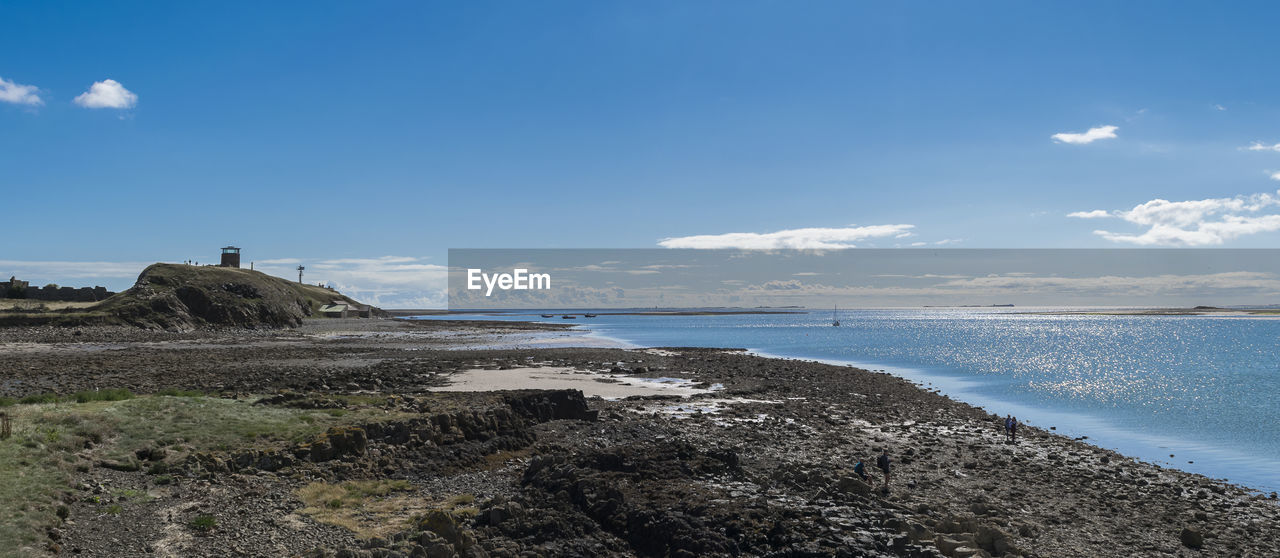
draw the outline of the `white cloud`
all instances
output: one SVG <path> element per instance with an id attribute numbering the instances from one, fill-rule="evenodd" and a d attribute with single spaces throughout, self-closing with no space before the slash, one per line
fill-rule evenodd
<path id="1" fill-rule="evenodd" d="M 1054 134 L 1050 137 L 1058 142 L 1072 144 L 1087 144 L 1102 139 L 1109 139 L 1117 137 L 1115 133 L 1118 127 L 1113 125 L 1103 125 L 1105 126 L 1094 127 L 1083 133 L 1071 133 L 1067 132 Z"/>
<path id="2" fill-rule="evenodd" d="M 385 308 L 444 308 L 447 304 L 447 266 L 426 263 L 426 259 L 406 256 L 386 256 L 371 258 L 346 258 L 319 260 L 292 258 L 265 259 L 254 262 L 255 269 L 275 276 L 296 280 L 297 276 L 296 265 L 305 265 L 304 282 L 330 284 L 344 294 L 361 302 Z"/>
<path id="3" fill-rule="evenodd" d="M 1078 211 L 1067 214 L 1067 217 L 1075 218 L 1090 219 L 1111 217 L 1111 214 L 1105 210 L 1093 210 L 1091 211 Z"/>
<path id="4" fill-rule="evenodd" d="M 1275 144 L 1271 145 L 1265 145 L 1259 142 L 1255 142 L 1244 149 L 1251 151 L 1267 151 L 1280 152 L 1280 143 Z"/>
<path id="5" fill-rule="evenodd" d="M 657 270 L 666 269 L 686 269 L 698 267 L 698 266 L 687 264 L 654 264 L 652 265 L 646 265 L 641 267 L 644 269 L 653 269 Z M 607 263 L 617 264 L 622 262 L 604 262 Z"/>
<path id="6" fill-rule="evenodd" d="M 854 226 L 839 228 L 809 228 L 785 230 L 769 233 L 729 233 L 714 235 L 700 235 L 662 239 L 658 244 L 667 248 L 705 249 L 736 249 L 759 250 L 788 249 L 808 249 L 813 250 L 854 248 L 855 242 L 875 238 L 899 237 L 915 226 L 908 224 L 889 224 L 891 225 Z"/>
<path id="7" fill-rule="evenodd" d="M 0 102 L 36 106 L 43 104 L 43 100 L 36 94 L 40 90 L 35 86 L 19 84 L 15 82 L 6 80 L 0 77 Z"/>
<path id="8" fill-rule="evenodd" d="M 1228 109 L 1227 108 L 1220 104 L 1216 104 L 1212 106 L 1217 110 L 1220 111 L 1225 111 Z"/>
<path id="9" fill-rule="evenodd" d="M 106 287 L 119 289 L 128 287 L 151 262 L 60 261 L 40 261 L 0 260 L 0 280 L 7 280 L 11 276 L 21 279 L 43 284 L 52 282 L 69 286 L 93 286 L 76 281 L 85 279 L 98 280 L 116 279 L 118 281 L 107 281 Z"/>
<path id="10" fill-rule="evenodd" d="M 107 79 L 92 84 L 89 90 L 76 97 L 74 101 L 77 105 L 87 108 L 104 108 L 127 109 L 136 106 L 138 96 L 113 79 Z"/>
<path id="11" fill-rule="evenodd" d="M 406 264 L 419 261 L 419 258 L 396 256 L 384 256 L 376 258 L 356 258 L 334 259 L 324 260 L 320 262 L 323 265 L 373 265 Z"/>
<path id="12" fill-rule="evenodd" d="M 1161 245 L 1184 246 L 1205 246 L 1218 245 L 1241 236 L 1280 230 L 1280 214 L 1263 211 L 1280 206 L 1280 190 L 1275 194 L 1265 193 L 1229 198 L 1216 198 L 1175 202 L 1161 199 L 1157 199 L 1138 205 L 1131 209 L 1112 211 L 1110 215 L 1136 225 L 1147 227 L 1146 231 L 1139 234 L 1129 234 L 1096 229 L 1095 234 L 1110 241 L 1143 246 Z M 1069 216 L 1090 218 L 1102 216 L 1099 210 L 1088 212 L 1078 212 Z"/>
<path id="13" fill-rule="evenodd" d="M 748 286 L 748 290 L 756 289 L 760 290 L 773 291 L 779 290 L 784 291 L 795 291 L 804 290 L 808 288 L 805 284 L 798 280 L 771 280 L 759 285 Z"/>
<path id="14" fill-rule="evenodd" d="M 1280 181 L 1280 172 L 1275 172 L 1269 175 L 1272 180 L 1276 180 Z"/>
<path id="15" fill-rule="evenodd" d="M 919 241 L 910 243 L 909 246 L 912 247 L 939 246 L 944 246 L 963 242 L 963 239 L 951 238 L 931 242 Z"/>

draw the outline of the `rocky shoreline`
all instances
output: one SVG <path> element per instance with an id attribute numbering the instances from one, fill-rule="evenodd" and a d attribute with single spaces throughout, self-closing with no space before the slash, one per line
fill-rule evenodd
<path id="1" fill-rule="evenodd" d="M 229 404 L 235 412 L 274 417 L 300 413 L 309 421 L 294 439 L 269 429 L 235 444 L 201 446 L 191 440 L 157 439 L 122 459 L 102 457 L 128 437 L 106 437 L 68 457 L 68 484 L 42 544 L 28 544 L 11 555 L 156 556 L 1145 556 L 1268 556 L 1280 551 L 1280 508 L 1273 496 L 1136 460 L 1030 426 L 1015 445 L 1004 442 L 1000 418 L 886 374 L 819 363 L 758 357 L 727 349 L 520 348 L 522 342 L 560 327 L 490 322 L 330 320 L 282 331 L 232 330 L 158 334 L 125 328 L 7 329 L 0 338 L 1 397 L 122 387 L 136 394 L 198 389 L 193 405 Z M 701 389 L 689 398 L 648 394 L 608 401 L 572 391 L 436 392 L 456 373 L 529 367 L 564 370 L 601 382 L 682 380 Z M 895 464 L 890 490 L 858 480 L 850 470 L 858 456 L 870 461 L 887 448 Z"/>

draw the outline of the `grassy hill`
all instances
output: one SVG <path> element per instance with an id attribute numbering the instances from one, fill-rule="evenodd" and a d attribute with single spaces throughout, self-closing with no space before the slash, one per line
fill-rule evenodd
<path id="1" fill-rule="evenodd" d="M 39 312 L 32 311 L 0 313 L 0 325 L 80 325 L 125 324 L 148 328 L 175 330 L 187 330 L 205 327 L 290 327 L 300 325 L 303 318 L 314 315 L 320 306 L 336 301 L 359 304 L 341 293 L 320 287 L 301 284 L 247 269 L 156 263 L 144 270 L 133 287 L 91 307 Z"/>

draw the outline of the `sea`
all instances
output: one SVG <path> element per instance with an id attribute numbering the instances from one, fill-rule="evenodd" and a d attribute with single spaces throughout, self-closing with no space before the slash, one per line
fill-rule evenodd
<path id="1" fill-rule="evenodd" d="M 1002 416 L 1013 415 L 1021 421 L 1150 462 L 1232 482 L 1264 493 L 1280 490 L 1280 320 L 1266 317 L 1072 314 L 1057 314 L 1058 308 L 918 308 L 904 309 L 809 310 L 786 313 L 691 315 L 620 315 L 618 310 L 550 310 L 421 317 L 425 319 L 489 319 L 570 323 L 559 316 L 567 311 L 577 315 L 574 334 L 586 341 L 634 347 L 739 347 L 764 356 L 822 361 L 888 372 Z M 584 312 L 597 313 L 597 318 L 581 317 Z"/>

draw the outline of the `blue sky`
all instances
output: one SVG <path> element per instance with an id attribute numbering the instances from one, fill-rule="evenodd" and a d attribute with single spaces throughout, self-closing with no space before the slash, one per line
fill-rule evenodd
<path id="1" fill-rule="evenodd" d="M 1017 247 L 1280 246 L 1276 172 L 1280 173 L 1280 77 L 1273 70 L 1275 8 L 1267 4 L 1157 2 L 805 3 L 735 2 L 298 2 L 242 3 L 104 2 L 82 5 L 36 2 L 0 4 L 0 181 L 7 196 L 4 222 L 11 239 L 0 253 L 0 272 L 66 284 L 93 283 L 127 288 L 140 261 L 214 260 L 218 246 L 236 242 L 250 259 L 283 274 L 298 261 L 314 270 L 308 279 L 331 281 L 389 304 L 429 303 L 422 281 L 437 281 L 448 248 L 499 247 L 523 248 L 802 245 Z M 1097 139 L 1084 144 L 1067 141 L 1092 129 Z"/>

